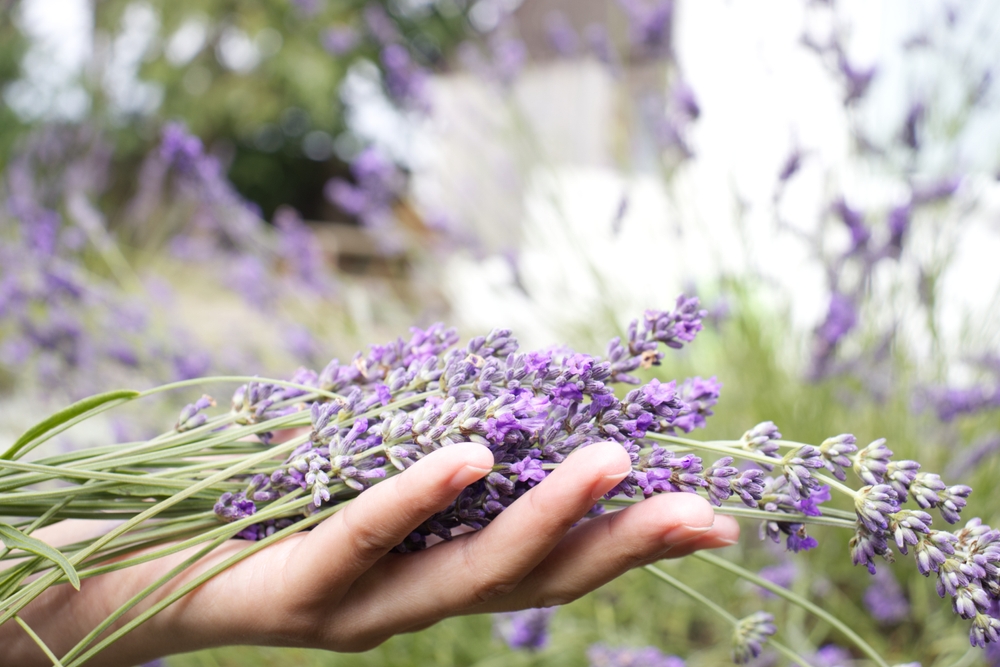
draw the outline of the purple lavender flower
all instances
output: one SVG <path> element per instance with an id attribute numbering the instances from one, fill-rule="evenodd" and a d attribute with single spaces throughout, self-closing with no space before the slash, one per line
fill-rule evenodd
<path id="1" fill-rule="evenodd" d="M 183 173 L 190 173 L 196 171 L 203 156 L 203 145 L 199 138 L 190 134 L 180 123 L 169 123 L 163 127 L 160 149 L 160 157 L 170 166 Z"/>
<path id="2" fill-rule="evenodd" d="M 602 23 L 591 23 L 586 26 L 583 32 L 584 39 L 591 54 L 608 67 L 612 74 L 617 75 L 621 66 L 618 55 L 612 44 L 606 28 Z"/>
<path id="3" fill-rule="evenodd" d="M 554 10 L 547 15 L 545 21 L 545 32 L 549 45 L 558 56 L 567 57 L 575 55 L 579 47 L 579 39 L 577 34 L 565 13 Z"/>
<path id="4" fill-rule="evenodd" d="M 819 448 L 823 456 L 825 468 L 841 481 L 847 480 L 845 470 L 853 466 L 850 456 L 857 451 L 855 435 L 847 434 L 842 434 L 825 440 Z"/>
<path id="5" fill-rule="evenodd" d="M 890 211 L 887 218 L 887 225 L 890 235 L 887 245 L 888 251 L 891 256 L 898 258 L 902 250 L 903 241 L 911 222 L 912 208 L 910 203 L 896 205 Z"/>
<path id="6" fill-rule="evenodd" d="M 871 583 L 866 590 L 863 597 L 864 604 L 873 618 L 879 622 L 892 624 L 901 622 L 909 616 L 910 607 L 902 589 L 891 571 L 883 569 L 875 574 Z"/>
<path id="7" fill-rule="evenodd" d="M 216 403 L 212 396 L 204 395 L 193 403 L 183 407 L 174 430 L 181 432 L 196 428 L 207 422 L 207 417 L 202 411 L 209 407 L 214 407 Z"/>
<path id="8" fill-rule="evenodd" d="M 733 651 L 732 656 L 735 663 L 744 665 L 760 655 L 767 638 L 775 634 L 777 629 L 772 615 L 761 610 L 740 620 L 734 629 L 733 638 Z"/>
<path id="9" fill-rule="evenodd" d="M 348 53 L 355 49 L 360 43 L 360 36 L 356 30 L 349 26 L 336 26 L 330 28 L 323 33 L 322 39 L 322 43 L 325 49 L 333 55 L 340 56 Z"/>
<path id="10" fill-rule="evenodd" d="M 549 635 L 549 628 L 552 617 L 558 609 L 557 607 L 527 609 L 522 611 L 494 614 L 494 632 L 513 650 L 529 650 L 533 651 L 541 649 L 548 643 Z"/>
<path id="11" fill-rule="evenodd" d="M 773 422 L 768 421 L 761 423 L 744 433 L 739 443 L 743 449 L 777 459 L 781 458 L 777 453 L 780 448 L 779 440 L 783 437 Z M 765 464 L 757 464 L 769 470 L 772 469 Z"/>
<path id="12" fill-rule="evenodd" d="M 865 68 L 858 68 L 851 64 L 841 51 L 838 55 L 837 65 L 840 72 L 844 76 L 847 88 L 845 95 L 845 104 L 849 104 L 855 102 L 863 97 L 867 91 L 877 71 L 875 67 Z"/>
<path id="13" fill-rule="evenodd" d="M 616 648 L 601 644 L 594 644 L 586 651 L 590 667 L 685 667 L 685 662 L 679 657 L 665 654 L 655 647 L 650 646 L 639 648 L 626 647 Z"/>
<path id="14" fill-rule="evenodd" d="M 855 500 L 855 510 L 859 521 L 870 533 L 879 533 L 889 528 L 889 515 L 899 511 L 899 502 L 896 493 L 891 486 L 884 484 L 879 484 L 874 486 L 865 486 L 858 490 Z"/>
<path id="15" fill-rule="evenodd" d="M 879 485 L 884 483 L 893 452 L 885 444 L 885 438 L 881 438 L 874 441 L 864 448 L 858 451 L 853 458 L 853 468 L 856 474 L 868 485 Z"/>
<path id="16" fill-rule="evenodd" d="M 903 143 L 913 150 L 918 150 L 920 146 L 919 128 L 926 111 L 925 105 L 921 102 L 917 101 L 910 106 L 905 119 L 902 134 Z"/>
<path id="17" fill-rule="evenodd" d="M 853 660 L 850 652 L 843 648 L 833 644 L 827 644 L 819 649 L 815 654 L 809 656 L 809 662 L 814 667 L 846 667 Z"/>
<path id="18" fill-rule="evenodd" d="M 785 559 L 780 563 L 762 568 L 757 574 L 762 578 L 771 583 L 784 588 L 790 588 L 799 574 L 799 569 L 796 563 L 790 559 Z M 758 594 L 765 598 L 776 598 L 777 596 L 766 589 L 757 587 Z"/>
<path id="19" fill-rule="evenodd" d="M 215 504 L 214 511 L 217 516 L 224 521 L 231 522 L 246 518 L 254 514 L 256 510 L 255 504 L 246 498 L 242 492 L 234 494 L 226 491 L 220 498 L 219 501 Z"/>
<path id="20" fill-rule="evenodd" d="M 672 0 L 618 0 L 627 18 L 629 25 L 629 39 L 636 54 L 640 57 L 660 57 L 670 54 L 672 47 L 672 35 L 674 4 Z"/>
<path id="21" fill-rule="evenodd" d="M 911 190 L 912 194 L 912 201 L 914 205 L 920 205 L 934 203 L 950 197 L 954 195 L 961 185 L 962 181 L 961 177 L 953 177 L 919 185 L 914 185 Z"/>
<path id="22" fill-rule="evenodd" d="M 366 26 L 373 37 L 380 43 L 384 45 L 398 41 L 400 37 L 397 27 L 383 7 L 377 3 L 368 3 L 365 7 L 363 14 Z"/>
<path id="23" fill-rule="evenodd" d="M 849 206 L 842 196 L 832 204 L 832 209 L 845 225 L 850 233 L 851 238 L 850 255 L 866 247 L 871 237 L 871 232 L 865 223 L 864 218 L 861 212 Z"/>
<path id="24" fill-rule="evenodd" d="M 393 43 L 385 46 L 381 53 L 381 58 L 386 89 L 391 97 L 400 104 L 425 111 L 429 109 L 429 101 L 426 90 L 426 85 L 429 74 L 425 69 L 414 62 L 408 50 L 400 44 Z"/>
<path id="25" fill-rule="evenodd" d="M 779 173 L 779 182 L 784 183 L 788 181 L 800 170 L 802 165 L 803 155 L 800 149 L 796 147 L 789 154 L 786 158 Z"/>
<path id="26" fill-rule="evenodd" d="M 944 386 L 927 388 L 917 398 L 916 407 L 922 409 L 933 409 L 940 420 L 944 422 L 950 422 L 963 415 L 973 414 L 989 408 L 1000 407 L 1000 391 L 995 387 L 989 387 L 982 385 L 973 385 L 965 388 L 945 387 Z"/>
<path id="27" fill-rule="evenodd" d="M 703 428 L 706 424 L 706 418 L 714 414 L 711 409 L 718 401 L 721 390 L 721 384 L 714 376 L 706 380 L 699 377 L 688 378 L 682 384 L 678 392 L 682 406 L 678 415 L 672 419 L 672 425 L 688 434 L 696 428 Z"/>
<path id="28" fill-rule="evenodd" d="M 528 54 L 527 49 L 523 41 L 509 35 L 497 33 L 491 37 L 489 43 L 492 60 L 492 73 L 501 84 L 510 85 L 521 71 L 526 63 Z"/>

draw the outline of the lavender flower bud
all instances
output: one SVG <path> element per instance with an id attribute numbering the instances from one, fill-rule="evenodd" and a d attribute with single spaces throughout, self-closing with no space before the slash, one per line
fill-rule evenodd
<path id="1" fill-rule="evenodd" d="M 241 492 L 234 494 L 226 491 L 216 503 L 214 507 L 214 513 L 221 519 L 227 522 L 231 522 L 246 518 L 254 514 L 256 510 L 256 505 Z"/>
<path id="2" fill-rule="evenodd" d="M 754 508 L 758 507 L 759 502 L 762 498 L 764 489 L 763 479 L 764 475 L 762 471 L 754 469 L 750 469 L 740 473 L 739 476 L 730 480 L 730 484 L 732 492 L 739 496 L 744 504 L 750 507 Z"/>
<path id="3" fill-rule="evenodd" d="M 802 497 L 808 497 L 811 491 L 818 488 L 821 484 L 810 474 L 809 469 L 824 468 L 824 462 L 820 450 L 814 447 L 806 445 L 785 456 L 782 460 L 782 470 L 790 485 L 792 500 L 798 500 Z"/>
<path id="4" fill-rule="evenodd" d="M 974 584 L 960 587 L 952 601 L 953 605 L 953 611 L 962 618 L 969 619 L 974 619 L 978 613 L 986 611 L 990 605 L 990 599 L 986 592 L 980 587 Z"/>
<path id="5" fill-rule="evenodd" d="M 972 491 L 970 487 L 963 485 L 957 485 L 946 488 L 942 496 L 942 500 L 939 507 L 942 517 L 949 523 L 954 524 L 960 520 L 960 512 L 966 506 L 968 497 Z"/>
<path id="6" fill-rule="evenodd" d="M 954 598 L 958 593 L 958 589 L 969 584 L 969 578 L 962 572 L 961 565 L 961 561 L 953 557 L 948 557 L 938 568 L 938 578 L 936 585 L 938 595 L 943 598 L 946 594 Z"/>
<path id="7" fill-rule="evenodd" d="M 970 632 L 970 643 L 976 647 L 985 648 L 988 643 L 995 643 L 1000 642 L 1000 620 L 983 613 L 976 613 L 973 622 Z"/>
<path id="8" fill-rule="evenodd" d="M 707 483 L 707 489 L 711 503 L 719 506 L 732 495 L 732 478 L 739 474 L 739 470 L 730 465 L 733 461 L 733 457 L 723 457 L 712 464 L 704 473 L 704 479 Z"/>
<path id="9" fill-rule="evenodd" d="M 859 525 L 855 534 L 849 542 L 850 549 L 854 565 L 865 565 L 870 573 L 874 575 L 876 571 L 874 560 L 874 556 L 879 555 L 891 563 L 892 555 L 885 534 L 881 532 L 872 533 L 867 530 L 864 525 Z"/>
<path id="10" fill-rule="evenodd" d="M 767 421 L 759 424 L 748 431 L 741 437 L 740 444 L 743 449 L 753 452 L 757 452 L 772 458 L 781 458 L 776 454 L 780 447 L 777 441 L 781 439 L 781 434 L 773 422 Z M 770 471 L 773 467 L 765 464 L 757 464 Z"/>
<path id="11" fill-rule="evenodd" d="M 870 533 L 876 533 L 886 530 L 889 526 L 889 516 L 899 510 L 899 503 L 895 492 L 889 485 L 880 484 L 875 486 L 866 486 L 858 490 L 855 500 L 855 509 L 858 519 Z"/>
<path id="12" fill-rule="evenodd" d="M 865 483 L 873 486 L 883 484 L 893 452 L 885 446 L 886 439 L 882 438 L 873 442 L 856 453 L 854 457 L 853 469 Z"/>
<path id="13" fill-rule="evenodd" d="M 870 614 L 875 620 L 885 623 L 897 623 L 907 618 L 910 612 L 910 606 L 897 580 L 889 570 L 881 570 L 875 574 L 872 583 L 866 590 L 863 597 L 863 601 Z"/>
<path id="14" fill-rule="evenodd" d="M 937 474 L 922 472 L 918 472 L 915 477 L 909 488 L 909 492 L 912 493 L 915 501 L 922 509 L 929 509 L 938 506 L 941 501 L 940 492 L 945 490 L 946 486 Z"/>
<path id="15" fill-rule="evenodd" d="M 918 544 L 918 534 L 926 534 L 930 532 L 931 517 L 928 513 L 917 510 L 902 510 L 889 516 L 889 529 L 893 534 L 897 546 L 903 554 L 907 554 L 908 547 Z"/>
<path id="16" fill-rule="evenodd" d="M 768 637 L 774 635 L 777 631 L 773 615 L 762 611 L 758 611 L 751 615 L 739 620 L 734 629 L 733 638 L 733 651 L 732 656 L 735 663 L 740 664 L 747 664 L 753 659 L 759 656 Z"/>
<path id="17" fill-rule="evenodd" d="M 948 555 L 955 553 L 954 545 L 957 541 L 956 537 L 950 533 L 943 531 L 931 530 L 925 535 L 919 535 L 915 551 L 915 557 L 919 572 L 926 577 L 932 572 L 937 572 L 947 559 Z"/>
<path id="18" fill-rule="evenodd" d="M 216 406 L 216 401 L 210 396 L 204 395 L 196 401 L 184 407 L 181 412 L 176 423 L 175 429 L 178 433 L 188 431 L 203 425 L 207 422 L 207 416 L 201 413 L 207 408 Z"/>
<path id="19" fill-rule="evenodd" d="M 886 478 L 889 483 L 896 492 L 901 504 L 907 501 L 909 488 L 916 478 L 920 467 L 919 462 L 908 460 L 892 461 L 887 466 Z"/>
<path id="20" fill-rule="evenodd" d="M 850 434 L 842 434 L 825 440 L 819 448 L 824 458 L 824 467 L 842 482 L 846 479 L 845 470 L 853 465 L 849 456 L 857 451 L 856 438 Z"/>
<path id="21" fill-rule="evenodd" d="M 552 617 L 559 607 L 547 607 L 527 609 L 522 611 L 494 614 L 493 618 L 495 631 L 511 649 L 517 650 L 524 649 L 535 651 L 542 648 L 547 644 L 549 637 L 549 628 Z"/>

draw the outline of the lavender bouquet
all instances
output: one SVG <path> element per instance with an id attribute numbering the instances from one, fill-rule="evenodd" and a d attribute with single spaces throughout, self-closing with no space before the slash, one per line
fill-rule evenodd
<path id="1" fill-rule="evenodd" d="M 347 365 L 333 361 L 320 372 L 301 369 L 288 381 L 236 376 L 186 380 L 144 391 L 114 391 L 80 401 L 29 430 L 0 455 L 0 537 L 5 545 L 0 559 L 16 563 L 0 571 L 0 623 L 19 622 L 18 612 L 50 586 L 79 580 L 201 546 L 180 568 L 187 567 L 229 538 L 255 543 L 205 571 L 114 631 L 104 633 L 132 607 L 170 579 L 156 581 L 103 622 L 60 659 L 42 645 L 55 664 L 75 667 L 224 569 L 294 532 L 308 529 L 344 507 L 360 493 L 438 448 L 472 440 L 494 451 L 493 472 L 464 490 L 451 506 L 424 523 L 396 548 L 403 552 L 426 548 L 430 537 L 450 540 L 455 530 L 479 530 L 558 466 L 574 450 L 601 441 L 617 441 L 631 455 L 632 473 L 592 508 L 594 515 L 658 493 L 681 492 L 702 494 L 723 513 L 760 522 L 760 534 L 798 553 L 818 546 L 806 526 L 817 524 L 849 528 L 851 559 L 874 574 L 877 560 L 912 554 L 921 575 L 935 577 L 939 596 L 951 598 L 954 612 L 971 622 L 970 641 L 981 648 L 1000 639 L 997 601 L 1000 596 L 1000 533 L 974 518 L 955 531 L 933 529 L 932 509 L 948 524 L 957 524 L 971 488 L 948 485 L 914 461 L 896 460 L 882 438 L 862 448 L 846 433 L 813 445 L 784 440 L 773 422 L 760 423 L 733 441 L 701 441 L 687 437 L 710 417 L 721 387 L 715 378 L 641 384 L 634 371 L 661 364 L 665 347 L 679 348 L 695 339 L 705 315 L 696 299 L 681 296 L 672 311 L 650 311 L 630 325 L 627 338 L 611 340 L 605 359 L 560 348 L 523 353 L 509 330 L 499 329 L 459 347 L 457 332 L 438 325 L 356 355 Z M 215 401 L 206 395 L 184 408 L 172 430 L 149 440 L 105 446 L 27 461 L 24 455 L 76 424 L 125 403 L 177 388 L 223 382 L 241 382 L 226 413 L 210 414 Z M 802 666 L 811 662 L 775 639 L 774 617 L 762 611 L 740 618 L 654 564 L 646 568 L 652 575 L 704 603 L 732 626 L 733 660 L 747 664 L 767 645 Z M 824 620 L 876 665 L 889 664 L 850 626 L 800 595 L 712 554 L 695 557 L 749 580 Z M 115 518 L 121 522 L 106 534 L 57 550 L 31 535 L 40 527 L 70 518 Z M 839 492 L 854 505 L 847 511 L 826 505 Z"/>

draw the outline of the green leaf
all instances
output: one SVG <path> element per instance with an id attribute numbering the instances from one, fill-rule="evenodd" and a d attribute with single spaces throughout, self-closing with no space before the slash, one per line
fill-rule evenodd
<path id="1" fill-rule="evenodd" d="M 50 416 L 26 431 L 7 451 L 0 455 L 0 459 L 12 460 L 18 453 L 34 440 L 68 421 L 108 402 L 119 400 L 130 400 L 140 396 L 139 392 L 131 390 L 116 390 L 85 398 Z"/>
<path id="2" fill-rule="evenodd" d="M 0 523 L 0 540 L 8 549 L 17 549 L 37 555 L 53 562 L 62 570 L 73 587 L 79 591 L 80 585 L 80 579 L 74 567 L 61 552 L 42 541 L 24 534 L 15 527 L 5 523 Z"/>

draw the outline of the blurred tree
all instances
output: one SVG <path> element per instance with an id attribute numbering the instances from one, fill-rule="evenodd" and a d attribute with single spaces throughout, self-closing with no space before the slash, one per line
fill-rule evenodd
<path id="1" fill-rule="evenodd" d="M 292 204 L 310 218 L 328 214 L 321 187 L 335 173 L 347 173 L 342 162 L 358 150 L 345 123 L 340 89 L 347 76 L 359 65 L 379 74 L 389 99 L 402 106 L 420 106 L 412 79 L 442 65 L 448 53 L 467 33 L 464 1 L 263 0 L 108 0 L 88 6 L 93 16 L 92 48 L 80 75 L 91 99 L 88 119 L 112 137 L 118 164 L 130 175 L 143 154 L 158 140 L 158 129 L 166 120 L 180 120 L 228 165 L 231 178 L 239 191 L 260 205 L 266 218 L 281 204 Z M 21 2 L 9 4 L 0 21 L 0 86 L 20 78 L 26 38 L 13 10 Z M 0 107 L 0 155 L 6 156 L 27 120 L 16 118 L 8 107 Z"/>

